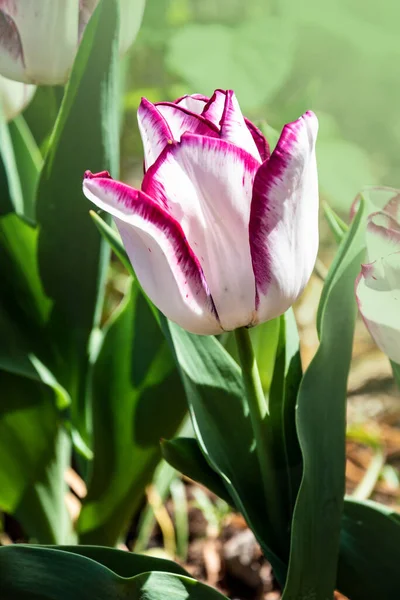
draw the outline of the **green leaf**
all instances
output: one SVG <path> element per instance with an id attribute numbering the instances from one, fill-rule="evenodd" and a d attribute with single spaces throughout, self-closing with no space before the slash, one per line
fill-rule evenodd
<path id="1" fill-rule="evenodd" d="M 292 521 L 291 550 L 288 577 L 283 596 L 284 600 L 292 599 L 305 600 L 312 597 L 316 600 L 325 600 L 332 598 L 336 583 L 336 575 L 339 540 L 345 482 L 345 446 L 346 386 L 351 357 L 356 308 L 354 293 L 354 282 L 360 267 L 364 233 L 362 224 L 362 206 L 340 247 L 327 279 L 320 303 L 320 344 L 316 354 L 303 377 L 298 396 L 296 424 L 303 457 L 303 476 Z"/>
<path id="2" fill-rule="evenodd" d="M 324 315 L 327 305 L 327 301 L 331 292 L 337 281 L 338 273 L 344 267 L 341 267 L 344 257 L 349 250 L 354 245 L 352 236 L 357 234 L 356 249 L 359 255 L 359 262 L 355 261 L 358 269 L 357 276 L 361 268 L 362 258 L 365 248 L 365 214 L 364 203 L 360 209 L 359 208 L 356 224 L 351 227 L 352 234 L 348 233 L 342 238 L 342 242 L 337 253 L 335 255 L 324 283 L 324 286 L 321 295 L 317 312 L 316 326 L 319 338 L 321 333 Z M 338 307 L 343 305 L 339 302 Z M 355 280 L 354 276 L 353 285 Z"/>
<path id="3" fill-rule="evenodd" d="M 344 222 L 326 202 L 324 202 L 323 205 L 324 214 L 335 240 L 339 245 L 342 240 L 344 236 L 349 227 Z"/>
<path id="4" fill-rule="evenodd" d="M 151 600 L 226 600 L 228 599 L 214 589 L 191 578 L 165 573 L 152 572 L 136 576 L 132 582 L 136 595 L 132 595 L 132 598 Z"/>
<path id="5" fill-rule="evenodd" d="M 7 344 L 0 344 L 0 369 L 7 372 L 29 378 L 37 382 L 42 382 L 51 387 L 55 394 L 56 405 L 61 410 L 69 406 L 70 402 L 69 396 L 65 389 L 57 382 L 53 375 L 45 366 L 33 352 L 31 341 L 25 336 L 20 327 L 15 324 L 9 316 L 2 305 L 0 300 L 0 339 L 7 340 Z"/>
<path id="6" fill-rule="evenodd" d="M 2 599 L 7 600 L 35 600 L 39 598 L 50 600 L 86 600 L 92 598 L 103 600 L 129 599 L 133 600 L 148 599 L 178 600 L 180 598 L 198 600 L 214 600 L 224 598 L 218 592 L 188 577 L 180 566 L 170 561 L 137 555 L 131 553 L 97 547 L 55 547 L 51 548 L 17 545 L 0 548 L 0 568 Z"/>
<path id="7" fill-rule="evenodd" d="M 38 329 L 42 329 L 48 320 L 51 307 L 51 302 L 44 291 L 40 277 L 37 259 L 37 251 L 38 231 L 16 214 L 10 214 L 0 218 L 0 269 L 2 273 L 3 283 L 0 292 L 1 301 L 15 321 L 23 326 L 26 333 L 31 331 L 33 335 L 38 336 Z"/>
<path id="8" fill-rule="evenodd" d="M 44 293 L 38 271 L 37 256 L 37 230 L 15 214 L 10 214 L 0 218 L 0 269 L 2 273 L 3 283 L 0 290 L 0 334 L 3 339 L 7 339 L 8 343 L 0 346 L 0 368 L 18 374 L 37 380 L 41 380 L 50 385 L 56 390 L 61 407 L 69 403 L 68 395 L 58 383 L 44 363 L 48 364 L 52 355 L 52 344 L 46 332 L 46 323 L 51 307 L 51 302 Z"/>
<path id="9" fill-rule="evenodd" d="M 400 594 L 400 580 L 398 571 L 400 562 L 400 521 L 398 513 L 392 511 L 388 508 L 373 502 L 358 502 L 346 499 L 343 513 L 337 585 L 339 590 L 353 600 L 375 600 L 379 598 L 383 600 L 398 598 Z"/>
<path id="10" fill-rule="evenodd" d="M 184 79 L 189 85 L 188 93 L 193 93 L 197 89 L 210 96 L 216 88 L 234 89 L 243 110 L 255 110 L 271 99 L 283 84 L 290 73 L 295 50 L 294 37 L 290 22 L 273 17 L 252 20 L 246 21 L 240 26 L 233 28 L 217 24 L 206 25 L 192 24 L 180 27 L 170 41 L 167 62 L 169 69 Z"/>
<path id="11" fill-rule="evenodd" d="M 271 536 L 272 528 L 265 511 L 263 491 L 258 460 L 254 450 L 254 437 L 242 381 L 241 372 L 237 364 L 217 340 L 211 336 L 199 336 L 189 333 L 172 323 L 162 319 L 165 334 L 173 349 L 187 395 L 193 426 L 202 451 L 211 468 L 221 476 L 237 509 L 241 511 L 261 544 L 264 552 L 272 564 L 278 577 L 283 580 L 285 571 L 285 565 L 274 549 Z"/>
<path id="12" fill-rule="evenodd" d="M 52 551 L 56 550 L 60 551 L 81 557 L 85 557 L 105 567 L 119 576 L 125 578 L 133 577 L 149 571 L 153 571 L 173 573 L 180 575 L 188 575 L 183 567 L 172 561 L 144 555 L 98 546 L 83 545 L 75 546 L 77 545 L 70 546 L 48 547 Z M 31 545 L 28 549 L 32 548 Z"/>
<path id="13" fill-rule="evenodd" d="M 40 170 L 42 166 L 42 156 L 30 130 L 21 114 L 9 124 L 9 129 L 14 151 L 15 159 L 18 171 L 20 175 L 20 181 L 23 200 L 24 216 L 33 222 L 35 219 L 35 209 L 36 191 Z"/>
<path id="14" fill-rule="evenodd" d="M 0 163 L 3 171 L 1 184 L 2 186 L 0 198 L 0 214 L 3 215 L 13 211 L 23 216 L 24 212 L 24 201 L 21 183 L 10 132 L 8 125 L 5 120 L 3 112 L 0 106 Z"/>
<path id="15" fill-rule="evenodd" d="M 99 547 L 39 547 L 19 545 L 11 545 L 0 548 L 0 568 L 2 599 L 7 600 L 36 600 L 41 597 L 50 600 L 86 600 L 91 597 L 100 600 L 114 600 L 123 598 L 127 600 L 220 600 L 225 598 L 215 590 L 190 578 L 180 566 L 170 561 Z"/>
<path id="16" fill-rule="evenodd" d="M 291 308 L 285 314 L 280 317 L 279 337 L 273 374 L 273 378 L 269 394 L 269 410 L 273 435 L 273 449 L 277 468 L 286 474 L 281 490 L 286 497 L 286 504 L 288 508 L 287 518 L 290 523 L 302 474 L 302 457 L 297 435 L 295 420 L 297 397 L 302 378 L 302 369 L 300 353 L 300 340 L 294 315 Z"/>
<path id="17" fill-rule="evenodd" d="M 6 214 L 10 212 L 16 212 L 32 221 L 35 217 L 34 205 L 36 189 L 40 170 L 42 163 L 42 157 L 28 126 L 21 115 L 16 118 L 7 125 L 4 121 L 0 110 L 0 157 L 2 164 L 0 168 L 1 188 L 0 214 Z"/>
<path id="18" fill-rule="evenodd" d="M 49 139 L 58 115 L 60 106 L 62 102 L 64 90 L 61 86 L 39 86 L 36 91 L 34 97 L 25 110 L 23 116 L 36 142 L 43 154 L 48 147 Z"/>
<path id="19" fill-rule="evenodd" d="M 92 223 L 89 213 L 89 206 L 82 193 L 82 179 L 86 168 L 97 172 L 108 168 L 115 177 L 118 173 L 119 153 L 118 124 L 118 9 L 116 0 L 102 0 L 90 20 L 79 48 L 48 149 L 38 188 L 37 215 L 39 226 L 39 253 L 40 273 L 46 293 L 54 302 L 51 318 L 52 339 L 58 344 L 60 359 L 57 364 L 57 376 L 73 397 L 72 420 L 84 438 L 88 435 L 90 414 L 85 398 L 86 387 L 85 376 L 88 366 L 88 342 L 93 327 L 100 317 L 105 277 L 109 252 Z"/>
<path id="20" fill-rule="evenodd" d="M 0 369 L 5 371 L 37 380 L 40 379 L 31 359 L 31 354 L 32 348 L 29 340 L 27 340 L 19 327 L 14 323 L 1 302 L 0 304 L 0 336 L 2 340 L 7 340 L 7 344 L 4 343 L 0 345 Z"/>
<path id="21" fill-rule="evenodd" d="M 174 436 L 186 412 L 186 401 L 182 385 L 168 346 L 146 300 L 134 281 L 130 293 L 108 327 L 93 373 L 92 392 L 96 408 L 93 415 L 94 439 L 94 457 L 88 491 L 79 520 L 79 529 L 83 543 L 97 543 L 113 545 L 118 541 L 129 521 L 139 508 L 143 499 L 145 486 L 149 484 L 161 456 L 159 445 L 160 438 Z"/>
<path id="22" fill-rule="evenodd" d="M 0 509 L 10 513 L 14 512 L 27 488 L 40 476 L 53 453 L 59 419 L 52 389 L 44 384 L 6 372 L 0 370 L 0 386 L 2 397 L 0 408 Z"/>
<path id="23" fill-rule="evenodd" d="M 179 437 L 173 440 L 163 440 L 161 443 L 162 453 L 165 460 L 176 469 L 186 476 L 203 485 L 211 491 L 231 505 L 234 504 L 223 481 L 216 471 L 214 471 L 206 460 L 202 452 L 196 439 Z"/>
<path id="24" fill-rule="evenodd" d="M 76 538 L 74 533 L 71 519 L 66 502 L 66 496 L 68 489 L 64 479 L 66 469 L 70 466 L 71 452 L 71 445 L 69 437 L 62 428 L 58 427 L 55 441 L 50 458 L 43 466 L 42 472 L 37 474 L 34 481 L 26 490 L 15 510 L 15 516 L 26 534 L 30 539 L 42 544 L 60 544 L 73 543 Z M 40 431 L 36 431 L 36 435 L 40 435 Z"/>

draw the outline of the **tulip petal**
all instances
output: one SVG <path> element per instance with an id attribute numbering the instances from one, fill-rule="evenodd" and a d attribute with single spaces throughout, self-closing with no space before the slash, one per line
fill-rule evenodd
<path id="1" fill-rule="evenodd" d="M 313 113 L 309 112 L 296 121 L 285 126 L 271 158 L 260 166 L 255 179 L 249 228 L 252 259 L 256 282 L 258 318 L 260 322 L 274 318 L 289 308 L 302 292 L 313 270 L 318 248 L 318 188 L 315 146 L 318 127 L 318 121 Z"/>
<path id="2" fill-rule="evenodd" d="M 248 230 L 252 189 L 255 174 L 259 165 L 258 161 L 242 149 L 222 140 L 185 133 L 180 144 L 170 145 L 145 175 L 142 186 L 143 191 L 167 205 L 170 212 L 180 223 L 190 245 L 198 256 L 223 329 L 228 330 L 253 323 L 255 307 L 255 284 L 251 259 Z"/>
<path id="3" fill-rule="evenodd" d="M 207 119 L 223 130 L 222 137 L 245 149 L 258 159 L 265 160 L 270 156 L 269 146 L 267 141 L 261 131 L 250 121 L 243 117 L 237 100 L 233 91 L 226 91 L 217 89 L 213 95 L 205 106 L 202 115 Z M 227 121 L 224 129 L 223 127 L 224 115 Z M 235 132 L 237 139 L 232 139 Z M 248 136 L 248 131 L 254 142 Z M 247 128 L 247 132 L 244 126 Z M 254 148 L 255 143 L 256 149 Z"/>
<path id="4" fill-rule="evenodd" d="M 5 78 L 0 75 L 0 100 L 6 121 L 12 120 L 16 116 L 24 109 L 31 100 L 36 90 L 36 86 L 25 84 Z"/>
<path id="5" fill-rule="evenodd" d="M 121 55 L 124 55 L 128 50 L 135 40 L 140 28 L 144 13 L 146 1 L 144 0 L 120 0 L 120 16 L 119 51 Z"/>
<path id="6" fill-rule="evenodd" d="M 145 98 L 142 98 L 137 115 L 139 129 L 144 149 L 144 156 L 145 168 L 147 169 L 154 163 L 161 153 L 164 148 L 173 140 L 173 135 L 167 123 L 155 106 Z"/>
<path id="7" fill-rule="evenodd" d="M 84 31 L 98 3 L 98 0 L 79 0 L 79 42 L 81 39 Z"/>
<path id="8" fill-rule="evenodd" d="M 213 137 L 219 137 L 219 131 L 213 124 L 200 115 L 195 114 L 184 108 L 173 103 L 157 103 L 155 106 L 159 112 L 164 118 L 168 125 L 172 133 L 173 139 L 176 141 L 180 141 L 181 137 L 184 133 L 190 133 Z"/>
<path id="9" fill-rule="evenodd" d="M 369 215 L 366 233 L 366 243 L 368 259 L 371 262 L 384 257 L 396 251 L 399 246 L 400 249 L 400 224 L 388 214 L 384 212 L 377 212 Z"/>
<path id="10" fill-rule="evenodd" d="M 393 361 L 400 364 L 400 251 L 372 263 L 363 266 L 362 270 L 356 282 L 356 296 L 360 312 L 371 335 L 380 349 Z"/>
<path id="11" fill-rule="evenodd" d="M 177 99 L 174 103 L 186 109 L 195 114 L 201 115 L 204 109 L 206 104 L 209 100 L 209 98 L 200 94 L 194 94 L 192 95 L 186 95 L 182 97 Z"/>
<path id="12" fill-rule="evenodd" d="M 350 210 L 350 218 L 352 220 L 358 208 L 361 198 L 363 198 L 366 205 L 365 209 L 367 214 L 383 210 L 393 201 L 400 198 L 400 190 L 394 188 L 382 186 L 367 186 L 355 197 Z"/>
<path id="13" fill-rule="evenodd" d="M 245 150 L 258 160 L 261 160 L 260 154 L 253 138 L 247 126 L 241 111 L 239 104 L 233 91 L 229 89 L 226 93 L 225 103 L 223 113 L 221 119 L 221 138 L 226 140 Z"/>
<path id="14" fill-rule="evenodd" d="M 226 91 L 217 89 L 209 100 L 205 106 L 203 110 L 203 116 L 210 121 L 219 128 L 222 117 L 224 111 L 226 99 Z"/>
<path id="15" fill-rule="evenodd" d="M 270 148 L 268 142 L 263 134 L 251 121 L 246 118 L 244 118 L 245 123 L 249 130 L 257 147 L 260 156 L 262 161 L 263 162 L 270 157 Z"/>
<path id="16" fill-rule="evenodd" d="M 56 84 L 64 84 L 67 80 L 77 51 L 79 34 L 79 0 L 69 0 L 65 2 L 50 0 L 26 0 L 22 3 L 14 0 L 0 0 L 0 10 L 5 17 L 12 20 L 20 38 L 21 55 L 25 69 L 21 70 L 21 62 L 10 63 L 10 54 L 6 52 L 0 52 L 0 73 L 7 77 L 27 83 Z M 3 32 L 0 28 L 0 39 L 3 40 Z"/>
<path id="17" fill-rule="evenodd" d="M 18 30 L 12 16 L 2 12 L 3 8 L 4 2 L 0 2 L 0 70 L 3 75 L 9 78 L 23 78 L 25 69 L 22 45 Z"/>
<path id="18" fill-rule="evenodd" d="M 191 332 L 202 334 L 214 334 L 222 332 L 219 324 L 200 264 L 188 243 L 178 222 L 162 207 L 162 203 L 155 201 L 144 193 L 114 180 L 105 172 L 93 175 L 89 172 L 84 175 L 83 192 L 93 203 L 113 216 L 136 274 L 144 290 L 156 306 L 169 318 Z"/>
<path id="19" fill-rule="evenodd" d="M 400 192 L 398 189 L 397 192 L 396 196 L 392 197 L 389 201 L 384 207 L 383 212 L 387 214 L 393 218 L 397 223 L 397 226 L 400 222 Z"/>

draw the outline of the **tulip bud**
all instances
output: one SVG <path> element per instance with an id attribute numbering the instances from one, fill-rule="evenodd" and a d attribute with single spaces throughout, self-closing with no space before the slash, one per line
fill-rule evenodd
<path id="1" fill-rule="evenodd" d="M 4 117 L 6 121 L 10 121 L 22 111 L 32 99 L 37 87 L 33 85 L 29 85 L 7 79 L 7 78 L 0 76 L 0 102 Z"/>
<path id="2" fill-rule="evenodd" d="M 99 0 L 0 0 L 0 74 L 17 81 L 43 85 L 65 84 L 68 79 L 82 34 Z M 139 28 L 144 10 L 145 0 L 120 0 L 121 10 L 120 43 L 121 53 L 125 52 L 133 42 Z"/>
<path id="3" fill-rule="evenodd" d="M 180 98 L 175 103 L 163 102 L 154 105 L 143 99 L 138 112 L 139 127 L 143 143 L 146 172 L 140 190 L 111 179 L 107 173 L 86 174 L 83 187 L 85 195 L 99 207 L 113 215 L 129 257 L 143 288 L 155 305 L 169 318 L 191 332 L 202 334 L 214 334 L 244 326 L 252 326 L 275 317 L 286 311 L 302 292 L 313 270 L 318 248 L 318 192 L 315 147 L 318 123 L 314 114 L 309 112 L 293 123 L 286 125 L 272 154 L 262 133 L 242 115 L 237 99 L 232 91 L 217 90 L 211 98 L 196 95 Z"/>
<path id="4" fill-rule="evenodd" d="M 361 315 L 371 335 L 380 349 L 393 361 L 400 364 L 400 191 L 392 188 L 377 187 L 364 190 L 363 194 L 369 211 L 374 210 L 368 217 L 366 233 L 367 263 L 362 266 L 361 272 L 356 281 L 356 297 Z"/>

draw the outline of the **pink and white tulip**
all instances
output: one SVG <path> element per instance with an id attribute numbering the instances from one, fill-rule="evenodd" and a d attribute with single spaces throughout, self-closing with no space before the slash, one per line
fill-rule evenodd
<path id="1" fill-rule="evenodd" d="M 244 326 L 253 326 L 282 314 L 292 305 L 302 292 L 313 270 L 318 248 L 318 189 L 315 147 L 318 125 L 317 119 L 311 111 L 284 127 L 277 145 L 272 154 L 262 133 L 242 115 L 237 99 L 232 91 L 217 90 L 210 99 L 200 95 L 186 96 L 173 103 L 165 102 L 153 104 L 143 98 L 138 111 L 139 127 L 144 147 L 145 173 L 140 190 L 113 180 L 107 173 L 86 173 L 83 186 L 84 194 L 100 208 L 113 216 L 136 274 L 143 288 L 153 302 L 168 318 L 195 334 L 214 334 Z"/>
<path id="2" fill-rule="evenodd" d="M 99 0 L 0 0 L 0 74 L 10 79 L 22 82 L 44 85 L 65 84 L 68 79 L 83 32 Z M 139 29 L 144 11 L 145 0 L 120 0 L 120 53 L 124 53 L 133 42 Z"/>
<path id="3" fill-rule="evenodd" d="M 37 87 L 33 85 L 25 84 L 8 79 L 0 75 L 0 102 L 4 117 L 6 121 L 10 121 L 23 111 L 32 99 Z"/>
<path id="4" fill-rule="evenodd" d="M 376 209 L 369 215 L 366 233 L 367 263 L 362 266 L 362 270 L 356 281 L 356 296 L 360 312 L 371 335 L 380 349 L 393 361 L 400 364 L 400 191 L 392 188 L 367 188 L 363 193 L 369 211 Z"/>

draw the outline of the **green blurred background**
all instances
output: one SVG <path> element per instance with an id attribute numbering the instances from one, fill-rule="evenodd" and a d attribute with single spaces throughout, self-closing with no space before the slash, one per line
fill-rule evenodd
<path id="1" fill-rule="evenodd" d="M 352 200 L 363 185 L 380 184 L 400 186 L 400 170 L 398 166 L 400 138 L 400 45 L 398 34 L 400 7 L 398 0 L 376 2 L 361 0 L 338 0 L 334 3 L 310 0 L 148 0 L 143 26 L 129 57 L 126 71 L 128 92 L 125 97 L 126 118 L 123 137 L 123 175 L 128 176 L 141 166 L 142 154 L 136 123 L 136 110 L 142 94 L 153 101 L 171 99 L 186 93 L 202 93 L 210 96 L 215 87 L 234 88 L 245 115 L 257 122 L 264 120 L 276 130 L 311 107 L 321 119 L 318 152 L 321 193 L 337 210 L 346 215 Z"/>

